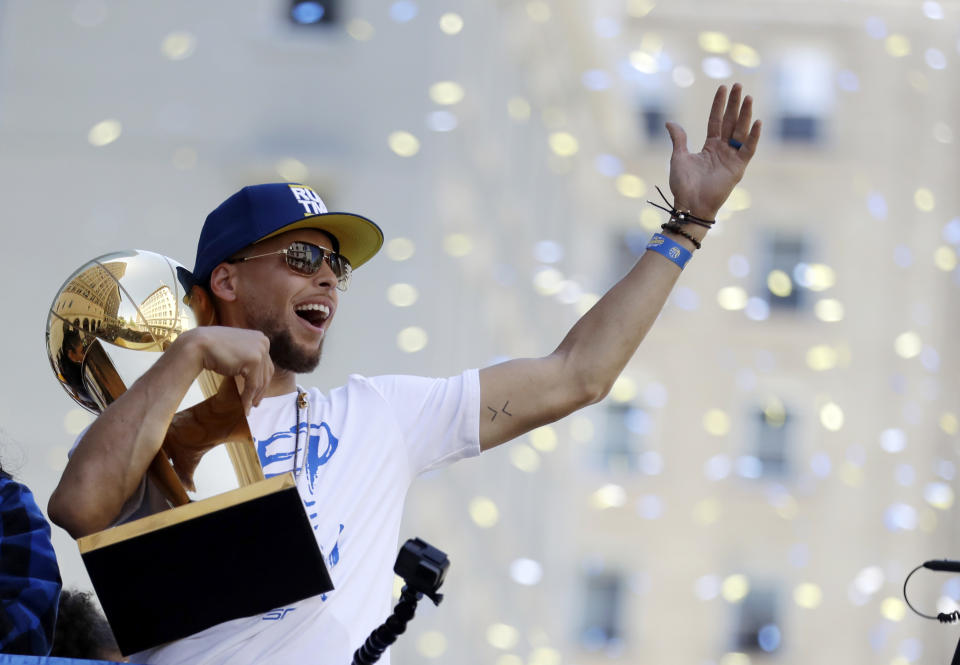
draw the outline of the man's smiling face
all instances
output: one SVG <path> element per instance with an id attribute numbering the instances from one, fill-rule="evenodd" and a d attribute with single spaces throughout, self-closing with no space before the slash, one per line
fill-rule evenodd
<path id="1" fill-rule="evenodd" d="M 308 276 L 297 273 L 287 265 L 287 257 L 280 253 L 235 264 L 237 301 L 240 311 L 239 326 L 262 331 L 270 341 L 270 355 L 277 368 L 295 373 L 306 373 L 314 370 L 319 363 L 324 338 L 330 326 L 338 304 L 337 278 L 326 259 L 315 274 Z M 244 250 L 239 256 L 254 256 L 288 248 L 295 242 L 311 243 L 327 251 L 333 251 L 334 243 L 330 235 L 315 229 L 296 229 L 265 240 Z"/>

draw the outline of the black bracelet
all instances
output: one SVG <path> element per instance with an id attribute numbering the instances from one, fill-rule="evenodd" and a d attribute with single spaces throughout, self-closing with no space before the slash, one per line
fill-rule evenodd
<path id="1" fill-rule="evenodd" d="M 696 217 L 685 211 L 675 211 L 671 218 L 682 224 L 687 223 L 693 223 L 708 229 L 712 228 L 715 221 L 706 221 Z"/>
<path id="2" fill-rule="evenodd" d="M 674 204 L 669 201 L 660 189 L 657 185 L 656 189 L 663 199 L 670 207 L 670 209 L 648 200 L 648 203 L 671 214 L 671 221 L 676 220 L 679 224 L 694 223 L 709 229 L 715 224 L 715 220 L 705 220 L 695 216 L 689 211 L 682 211 L 677 209 Z"/>
<path id="3" fill-rule="evenodd" d="M 666 230 L 679 235 L 687 239 L 692 242 L 696 249 L 701 249 L 701 242 L 683 230 L 679 223 L 675 222 L 672 218 L 670 222 L 664 223 L 661 227 L 662 230 Z"/>

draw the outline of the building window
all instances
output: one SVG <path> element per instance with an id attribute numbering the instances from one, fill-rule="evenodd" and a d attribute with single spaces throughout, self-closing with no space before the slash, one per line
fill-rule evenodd
<path id="1" fill-rule="evenodd" d="M 753 454 L 757 460 L 760 473 L 763 477 L 774 478 L 786 476 L 789 472 L 789 439 L 791 428 L 791 416 L 779 400 L 774 400 L 764 407 L 757 410 L 754 417 L 756 435 Z"/>
<path id="2" fill-rule="evenodd" d="M 643 106 L 640 113 L 641 124 L 648 142 L 664 142 L 669 136 L 666 130 L 665 125 L 667 118 L 665 111 L 660 106 Z"/>
<path id="3" fill-rule="evenodd" d="M 337 21 L 338 9 L 336 0 L 291 0 L 289 12 L 289 17 L 296 25 L 328 25 Z"/>
<path id="4" fill-rule="evenodd" d="M 732 638 L 732 646 L 735 651 L 746 652 L 775 652 L 780 648 L 782 635 L 779 625 L 779 587 L 773 583 L 759 584 L 752 583 L 749 593 L 735 608 L 734 626 Z"/>
<path id="5" fill-rule="evenodd" d="M 606 408 L 602 435 L 599 440 L 599 447 L 597 451 L 597 466 L 604 470 L 633 472 L 638 469 L 643 436 L 649 432 L 649 416 L 646 411 L 628 404 L 612 404 Z"/>
<path id="6" fill-rule="evenodd" d="M 585 592 L 583 606 L 583 617 L 580 636 L 582 645 L 589 650 L 597 650 L 618 646 L 623 638 L 623 610 L 625 591 L 625 582 L 621 574 L 611 571 L 589 572 L 585 579 Z"/>
<path id="7" fill-rule="evenodd" d="M 772 233 L 765 240 L 765 253 L 768 270 L 761 275 L 764 280 L 762 288 L 766 293 L 771 310 L 799 310 L 806 306 L 806 292 L 798 287 L 796 276 L 798 270 L 802 270 L 806 265 L 805 261 L 809 253 L 807 241 L 803 236 L 793 233 Z"/>
<path id="8" fill-rule="evenodd" d="M 784 142 L 804 142 L 811 143 L 815 142 L 819 139 L 821 128 L 821 124 L 820 119 L 814 116 L 793 115 L 789 112 L 785 112 L 779 116 L 778 120 L 779 124 L 778 128 L 780 137 Z"/>
<path id="9" fill-rule="evenodd" d="M 785 54 L 778 65 L 778 109 L 777 128 L 780 139 L 785 142 L 798 143 L 816 143 L 824 139 L 824 126 L 834 104 L 833 67 L 828 55 L 816 49 L 800 49 Z"/>

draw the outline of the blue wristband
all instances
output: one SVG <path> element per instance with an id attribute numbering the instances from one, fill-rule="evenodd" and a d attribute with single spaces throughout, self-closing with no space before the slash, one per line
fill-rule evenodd
<path id="1" fill-rule="evenodd" d="M 683 269 L 691 257 L 692 252 L 666 237 L 658 233 L 653 235 L 646 248 L 662 255 Z"/>

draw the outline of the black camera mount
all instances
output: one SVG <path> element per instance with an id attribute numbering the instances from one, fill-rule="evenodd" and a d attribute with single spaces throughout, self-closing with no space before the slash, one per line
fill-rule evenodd
<path id="1" fill-rule="evenodd" d="M 437 592 L 442 584 L 449 566 L 449 560 L 446 554 L 417 538 L 408 540 L 400 550 L 393 571 L 404 580 L 405 585 L 402 589 L 400 600 L 391 616 L 380 626 L 372 632 L 363 645 L 354 653 L 352 665 L 371 665 L 377 661 L 387 647 L 394 643 L 399 635 L 405 632 L 407 623 L 413 618 L 418 601 L 425 595 L 437 605 L 442 601 L 443 595 Z"/>

